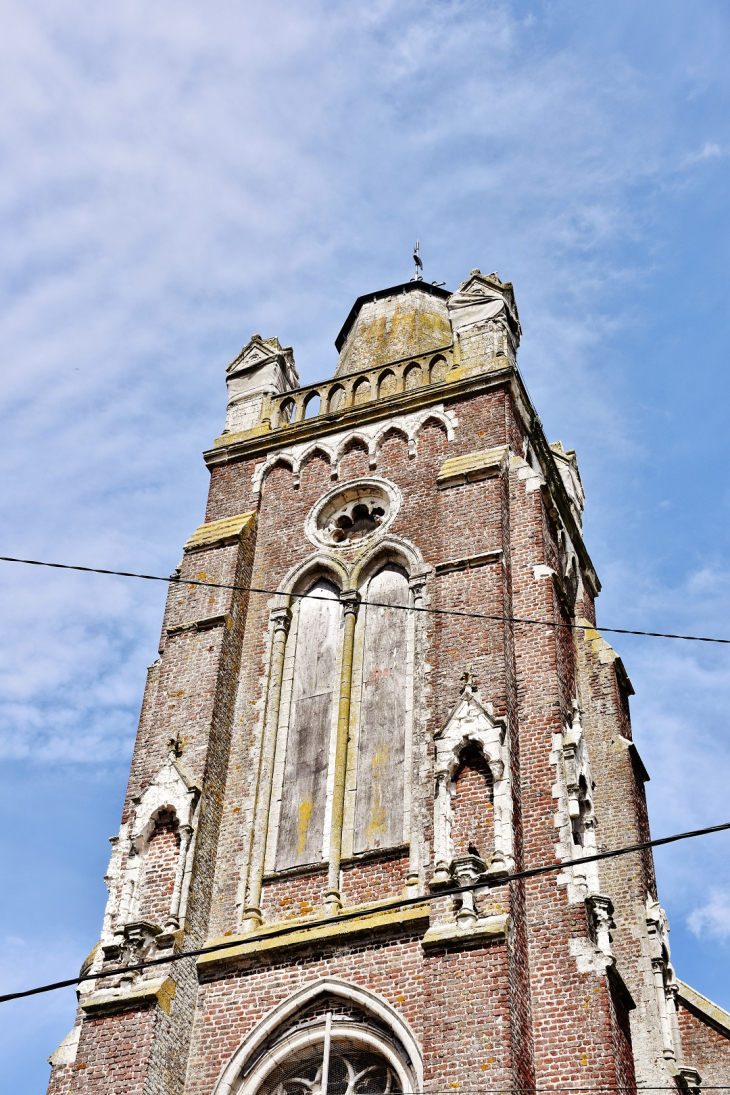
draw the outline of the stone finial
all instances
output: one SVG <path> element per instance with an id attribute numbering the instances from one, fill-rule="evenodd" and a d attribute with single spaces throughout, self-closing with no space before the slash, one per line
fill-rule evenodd
<path id="1" fill-rule="evenodd" d="M 473 694 L 476 690 L 478 685 L 478 679 L 472 672 L 470 667 L 461 675 L 460 680 L 462 686 L 460 690 L 462 694 L 468 692 Z"/>
<path id="2" fill-rule="evenodd" d="M 183 740 L 178 733 L 175 737 L 171 737 L 167 742 L 167 748 L 170 753 L 177 758 L 179 758 L 183 755 L 184 745 Z"/>

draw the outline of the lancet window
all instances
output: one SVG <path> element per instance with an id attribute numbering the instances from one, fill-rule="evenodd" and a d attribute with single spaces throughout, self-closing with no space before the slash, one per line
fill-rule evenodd
<path id="1" fill-rule="evenodd" d="M 408 688 L 407 672 L 409 616 L 403 609 L 409 604 L 408 580 L 404 572 L 396 566 L 386 566 L 368 584 L 363 626 L 362 684 L 358 733 L 357 764 L 357 782 L 353 852 L 358 853 L 374 848 L 398 845 L 403 841 L 404 762 L 405 758 Z"/>
<path id="2" fill-rule="evenodd" d="M 286 742 L 280 817 L 278 832 L 276 866 L 281 869 L 319 861 L 323 856 L 323 847 L 329 753 L 336 702 L 336 669 L 340 621 L 339 590 L 330 582 L 321 578 L 311 588 L 309 597 L 300 600 L 297 611 L 296 629 L 290 640 L 293 646 L 291 695 Z"/>

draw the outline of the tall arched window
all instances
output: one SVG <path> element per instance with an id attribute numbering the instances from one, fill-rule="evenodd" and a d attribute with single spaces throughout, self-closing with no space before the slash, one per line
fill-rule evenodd
<path id="1" fill-rule="evenodd" d="M 290 640 L 296 643 L 286 746 L 283 791 L 277 843 L 276 866 L 278 870 L 319 861 L 323 858 L 323 848 L 328 764 L 333 715 L 336 702 L 336 669 L 340 611 L 338 589 L 330 582 L 321 578 L 297 604 L 296 627 Z"/>
<path id="2" fill-rule="evenodd" d="M 342 595 L 330 577 L 322 574 L 303 590 L 309 595 L 291 597 L 291 609 L 281 605 L 273 610 L 269 687 L 251 853 L 247 874 L 244 921 L 261 922 L 263 888 L 280 872 L 312 868 L 316 872 L 328 865 L 328 880 L 323 890 L 325 906 L 336 911 L 340 904 L 340 863 L 359 855 L 403 847 L 410 839 L 410 787 L 408 777 L 412 745 L 414 618 L 409 609 L 411 595 L 408 572 L 394 563 L 392 549 L 379 568 L 371 561 L 356 589 L 347 589 L 347 573 L 328 568 L 348 591 Z"/>
<path id="3" fill-rule="evenodd" d="M 362 688 L 359 719 L 354 847 L 355 854 L 375 848 L 399 845 L 404 839 L 404 766 L 407 705 L 407 683 L 409 614 L 403 610 L 409 603 L 408 578 L 402 569 L 388 564 L 373 577 L 367 587 L 363 633 Z"/>

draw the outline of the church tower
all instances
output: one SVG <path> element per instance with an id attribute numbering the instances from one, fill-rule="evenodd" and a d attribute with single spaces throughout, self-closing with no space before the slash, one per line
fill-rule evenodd
<path id="1" fill-rule="evenodd" d="M 650 852 L 587 864 L 590 853 L 649 839 L 643 769 L 628 717 L 631 683 L 620 659 L 595 626 L 594 602 L 601 586 L 582 538 L 583 491 L 575 453 L 547 442 L 515 363 L 521 331 L 512 285 L 475 269 L 454 293 L 418 279 L 358 298 L 335 342 L 339 355 L 334 378 L 301 388 L 291 349 L 255 334 L 227 369 L 228 407 L 225 428 L 204 456 L 212 477 L 205 521 L 191 534 L 167 600 L 158 659 L 151 665 L 119 834 L 112 838 L 108 904 L 99 942 L 84 965 L 76 1026 L 52 1057 L 51 1095 L 397 1095 L 526 1091 L 625 1092 L 640 1086 L 694 1092 L 704 1083 L 730 1085 L 730 1016 L 675 978 Z M 512 872 L 557 862 L 555 873 L 505 883 Z M 160 964 L 103 978 L 98 974 L 153 959 Z"/>

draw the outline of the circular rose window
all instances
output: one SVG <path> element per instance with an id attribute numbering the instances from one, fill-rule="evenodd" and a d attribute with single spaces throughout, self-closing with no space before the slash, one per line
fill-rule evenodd
<path id="1" fill-rule="evenodd" d="M 400 493 L 394 485 L 384 480 L 369 478 L 332 491 L 317 503 L 307 519 L 305 532 L 313 542 L 326 547 L 346 547 L 357 543 L 384 530 L 392 521 L 400 506 Z"/>

